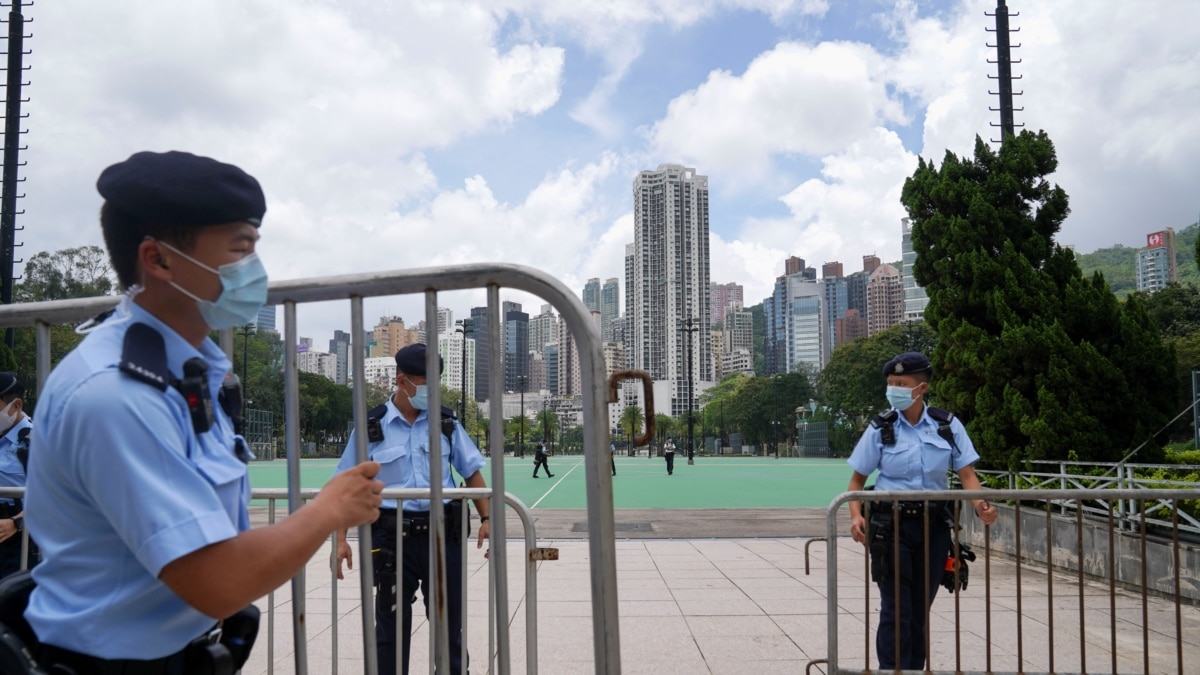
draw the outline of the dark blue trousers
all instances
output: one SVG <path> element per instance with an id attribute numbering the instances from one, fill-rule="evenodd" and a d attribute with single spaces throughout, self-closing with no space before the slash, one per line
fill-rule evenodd
<path id="1" fill-rule="evenodd" d="M 924 519 L 920 516 L 899 519 L 899 550 L 891 562 L 899 567 L 900 584 L 898 598 L 894 571 L 890 569 L 878 584 L 881 602 L 880 621 L 877 633 L 876 645 L 880 670 L 920 670 L 925 668 L 926 608 L 931 605 L 943 575 L 951 541 L 949 526 L 940 519 L 930 524 L 929 556 L 925 554 Z M 899 653 L 896 652 L 896 637 L 899 632 Z"/>
<path id="2" fill-rule="evenodd" d="M 391 674 L 396 672 L 396 616 L 398 603 L 401 617 L 401 649 L 403 673 L 409 672 L 412 625 L 412 609 L 419 587 L 425 604 L 425 615 L 429 617 L 428 595 L 431 575 L 429 565 L 430 538 L 427 531 L 404 537 L 399 604 L 396 595 L 396 575 L 380 574 L 377 566 L 375 620 L 379 673 Z M 446 551 L 447 591 L 451 674 L 458 675 L 467 672 L 462 661 L 462 555 L 459 540 L 448 531 Z M 380 542 L 376 537 L 374 546 L 378 547 Z"/>

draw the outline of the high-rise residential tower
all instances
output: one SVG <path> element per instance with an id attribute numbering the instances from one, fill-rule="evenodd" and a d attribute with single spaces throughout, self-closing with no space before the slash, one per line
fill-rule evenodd
<path id="1" fill-rule="evenodd" d="M 744 303 L 744 290 L 742 286 L 734 282 L 724 284 L 710 283 L 710 324 L 717 324 L 723 321 L 727 311 L 735 304 L 740 308 Z"/>
<path id="2" fill-rule="evenodd" d="M 601 288 L 599 278 L 589 278 L 583 289 L 582 296 L 583 303 L 587 309 L 600 311 L 600 294 Z"/>
<path id="3" fill-rule="evenodd" d="M 707 177 L 697 174 L 695 169 L 666 163 L 653 171 L 640 171 L 633 184 L 634 213 L 633 274 L 625 283 L 632 288 L 626 310 L 632 329 L 631 343 L 634 367 L 648 372 L 655 380 L 672 382 L 671 414 L 678 415 L 689 410 L 689 399 L 695 402 L 697 389 L 695 383 L 712 381 L 709 285 L 709 194 Z M 688 392 L 689 380 L 693 383 L 692 391 Z"/>
<path id="4" fill-rule="evenodd" d="M 924 288 L 918 285 L 913 275 L 913 269 L 917 256 L 912 244 L 912 227 L 910 218 L 903 218 L 901 222 L 902 232 L 902 267 L 901 271 L 903 287 L 904 306 L 903 310 L 904 322 L 919 322 L 923 320 L 924 312 L 929 300 Z"/>
<path id="5" fill-rule="evenodd" d="M 1171 227 L 1165 230 L 1147 235 L 1147 248 L 1138 251 L 1136 259 L 1136 290 L 1152 293 L 1164 288 L 1170 283 L 1176 281 L 1175 248 L 1175 232 Z"/>

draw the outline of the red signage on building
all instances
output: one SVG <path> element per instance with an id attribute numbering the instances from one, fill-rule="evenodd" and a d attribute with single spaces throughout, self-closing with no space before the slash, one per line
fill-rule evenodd
<path id="1" fill-rule="evenodd" d="M 1147 248 L 1155 248 L 1165 246 L 1166 242 L 1166 231 L 1158 232 L 1147 235 Z"/>

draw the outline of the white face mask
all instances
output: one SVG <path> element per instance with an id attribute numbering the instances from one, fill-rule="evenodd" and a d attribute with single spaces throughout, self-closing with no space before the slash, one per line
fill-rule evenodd
<path id="1" fill-rule="evenodd" d="M 21 412 L 13 409 L 17 400 L 13 400 L 0 413 L 0 429 L 7 429 L 16 424 L 20 417 Z"/>

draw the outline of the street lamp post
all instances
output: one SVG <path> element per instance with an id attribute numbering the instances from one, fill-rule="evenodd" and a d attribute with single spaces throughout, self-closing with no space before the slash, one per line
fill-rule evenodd
<path id="1" fill-rule="evenodd" d="M 246 390 L 248 386 L 248 343 L 249 337 L 255 333 L 255 328 L 254 324 L 247 324 L 237 329 L 238 334 L 244 338 L 243 358 L 241 383 L 243 390 L 241 415 L 245 425 L 245 421 L 247 408 L 247 399 Z"/>
<path id="2" fill-rule="evenodd" d="M 525 422 L 524 395 L 526 384 L 526 376 L 518 374 L 517 378 L 520 385 L 520 408 L 518 432 L 518 444 L 516 456 L 523 458 L 524 456 L 523 433 Z"/>
<path id="3" fill-rule="evenodd" d="M 467 424 L 466 411 L 467 386 L 466 373 L 467 364 L 466 361 L 466 345 L 468 332 L 470 331 L 470 319 L 463 319 L 458 322 L 459 325 L 454 332 L 462 332 L 460 370 L 461 394 L 459 419 L 465 430 Z"/>
<path id="4" fill-rule="evenodd" d="M 684 321 L 684 326 L 681 330 L 685 331 L 688 335 L 687 340 L 687 356 L 688 386 L 687 390 L 688 402 L 687 410 L 688 424 L 688 465 L 694 465 L 694 427 L 693 406 L 694 402 L 693 389 L 693 335 L 699 328 L 697 319 L 689 318 Z"/>

